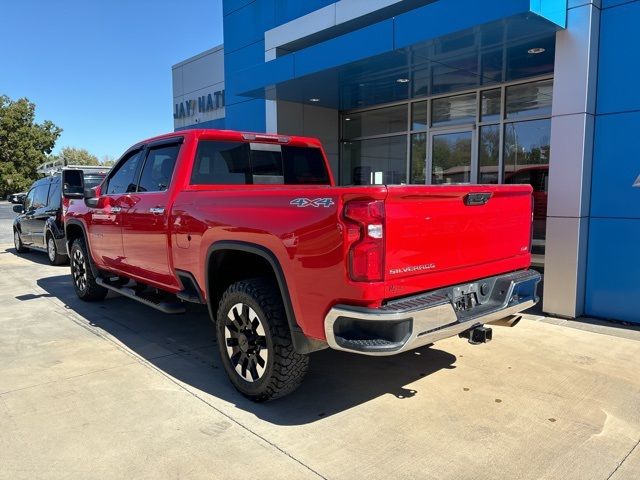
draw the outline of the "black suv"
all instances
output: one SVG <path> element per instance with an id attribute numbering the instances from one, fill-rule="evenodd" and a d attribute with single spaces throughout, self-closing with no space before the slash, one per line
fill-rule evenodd
<path id="1" fill-rule="evenodd" d="M 17 253 L 22 253 L 32 249 L 47 252 L 49 260 L 52 265 L 61 265 L 68 261 L 63 220 L 63 201 L 61 188 L 62 170 L 56 174 L 41 179 L 35 182 L 27 193 L 23 204 L 14 206 L 14 211 L 19 214 L 13 221 L 14 243 Z M 83 170 L 85 187 L 90 189 L 100 184 L 108 172 L 110 168 L 86 167 L 75 168 Z"/>

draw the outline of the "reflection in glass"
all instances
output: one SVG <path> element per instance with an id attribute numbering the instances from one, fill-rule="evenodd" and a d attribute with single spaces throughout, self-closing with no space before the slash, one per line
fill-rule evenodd
<path id="1" fill-rule="evenodd" d="M 428 105 L 426 101 L 420 102 L 412 104 L 412 130 L 427 130 L 427 113 Z"/>
<path id="2" fill-rule="evenodd" d="M 408 104 L 379 109 L 358 113 L 348 114 L 343 117 L 343 138 L 347 139 L 354 138 L 379 135 L 404 131 L 407 131 L 407 112 Z"/>
<path id="3" fill-rule="evenodd" d="M 500 136 L 500 128 L 498 124 L 480 127 L 479 140 L 479 161 L 478 184 L 497 184 L 499 179 L 499 158 Z"/>
<path id="4" fill-rule="evenodd" d="M 413 134 L 411 140 L 411 184 L 425 184 L 426 178 L 426 133 L 420 133 L 416 134 Z"/>
<path id="5" fill-rule="evenodd" d="M 432 125 L 455 124 L 471 123 L 475 121 L 477 108 L 476 101 L 476 93 L 435 99 L 432 102 Z"/>
<path id="6" fill-rule="evenodd" d="M 499 121 L 501 112 L 501 89 L 495 89 L 482 92 L 481 109 L 481 121 L 484 122 Z"/>
<path id="7" fill-rule="evenodd" d="M 432 140 L 432 184 L 467 183 L 471 182 L 472 132 L 463 132 L 433 135 Z"/>
<path id="8" fill-rule="evenodd" d="M 506 115 L 507 119 L 516 119 L 533 116 L 542 115 L 551 115 L 553 91 L 553 79 L 537 82 L 513 86 L 506 89 Z"/>
<path id="9" fill-rule="evenodd" d="M 342 142 L 342 185 L 374 185 L 406 183 L 406 166 L 407 144 L 405 135 L 357 141 L 350 141 Z"/>
<path id="10" fill-rule="evenodd" d="M 540 120 L 514 123 L 505 125 L 504 154 L 504 183 L 511 184 L 527 183 L 533 185 L 534 215 L 534 225 L 533 232 L 534 240 L 543 240 L 546 235 L 547 199 L 549 166 L 551 119 Z"/>

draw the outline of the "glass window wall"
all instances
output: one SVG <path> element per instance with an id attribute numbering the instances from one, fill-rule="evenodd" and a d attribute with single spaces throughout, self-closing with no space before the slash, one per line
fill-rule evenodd
<path id="1" fill-rule="evenodd" d="M 520 82 L 445 96 L 439 96 L 371 110 L 342 113 L 341 154 L 341 184 L 348 185 L 399 184 L 408 182 L 414 184 L 473 183 L 487 184 L 510 183 L 530 183 L 534 189 L 534 254 L 545 237 L 553 82 L 552 77 L 536 81 Z"/>

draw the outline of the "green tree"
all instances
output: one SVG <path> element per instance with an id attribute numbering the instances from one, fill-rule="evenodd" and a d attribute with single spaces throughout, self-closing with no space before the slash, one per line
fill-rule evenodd
<path id="1" fill-rule="evenodd" d="M 72 165 L 95 166 L 100 165 L 99 158 L 83 148 L 63 147 L 58 155 L 52 156 L 51 160 L 62 160 L 65 165 Z"/>
<path id="2" fill-rule="evenodd" d="M 9 193 L 26 190 L 33 181 L 38 178 L 37 167 L 46 161 L 62 131 L 58 126 L 47 120 L 39 124 L 35 122 L 35 104 L 24 98 L 15 101 L 5 95 L 0 95 L 0 198 L 4 197 Z"/>
<path id="3" fill-rule="evenodd" d="M 109 155 L 105 155 L 101 158 L 100 163 L 100 165 L 105 166 L 112 166 L 115 164 L 116 160 L 115 158 Z"/>

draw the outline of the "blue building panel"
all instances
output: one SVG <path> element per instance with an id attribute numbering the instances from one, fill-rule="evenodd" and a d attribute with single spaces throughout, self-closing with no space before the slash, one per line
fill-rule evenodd
<path id="1" fill-rule="evenodd" d="M 638 146 L 634 138 L 640 130 L 640 112 L 622 114 L 608 115 L 601 115 L 596 118 L 595 141 L 592 176 L 591 217 L 628 218 L 640 219 L 640 188 L 632 188 L 633 184 L 640 174 L 640 159 L 638 155 Z"/>
<path id="2" fill-rule="evenodd" d="M 394 24 L 392 19 L 390 19 L 349 33 L 295 53 L 295 77 L 301 77 L 313 73 L 332 68 L 389 51 L 393 49 L 393 40 Z"/>
<path id="3" fill-rule="evenodd" d="M 601 0 L 601 5 L 602 9 L 609 8 L 633 2 L 638 0 Z"/>
<path id="4" fill-rule="evenodd" d="M 640 2 L 636 1 L 603 10 L 601 16 L 601 23 L 597 110 L 598 114 L 640 110 L 640 90 L 637 86 L 637 80 L 640 76 L 640 51 L 637 47 L 638 43 L 638 33 L 637 29 L 640 22 Z"/>
<path id="5" fill-rule="evenodd" d="M 256 132 L 265 132 L 266 128 L 266 108 L 265 101 L 260 99 L 256 99 L 230 105 L 226 105 L 225 110 L 226 115 L 225 122 L 226 129 Z"/>
<path id="6" fill-rule="evenodd" d="M 327 6 L 336 2 L 338 0 L 306 0 L 302 1 L 298 0 L 275 0 L 275 26 L 278 26 Z"/>
<path id="7" fill-rule="evenodd" d="M 601 219 L 597 218 L 590 221 L 586 290 L 585 313 L 590 316 L 607 319 L 612 319 L 640 323 L 640 310 L 636 301 L 640 296 L 640 269 L 638 265 L 638 247 L 640 236 L 640 220 L 634 219 Z"/>
<path id="8" fill-rule="evenodd" d="M 564 27 L 566 23 L 566 0 L 549 0 L 545 5 L 544 10 L 538 2 L 527 0 L 487 0 L 483 1 L 471 0 L 441 0 L 395 17 L 395 48 L 409 47 L 417 43 L 443 36 L 452 33 L 503 19 L 520 15 L 527 15 L 533 12 L 560 27 Z M 564 20 L 559 22 L 549 18 L 541 13 L 550 11 L 555 10 L 554 18 Z"/>
<path id="9" fill-rule="evenodd" d="M 240 96 L 236 94 L 242 91 L 242 85 L 235 80 L 243 76 L 238 73 L 254 66 L 264 64 L 264 41 L 260 41 L 229 53 L 225 53 L 225 101 L 227 105 L 231 105 L 235 103 L 244 102 L 249 99 L 245 96 Z"/>
<path id="10" fill-rule="evenodd" d="M 233 12 L 242 8 L 255 1 L 256 0 L 223 0 L 222 4 L 223 6 L 223 14 L 224 16 L 228 15 Z"/>
<path id="11" fill-rule="evenodd" d="M 225 52 L 230 53 L 247 46 L 264 40 L 264 32 L 274 27 L 275 19 L 275 6 L 272 0 L 257 0 L 245 6 L 226 15 L 224 19 L 224 38 Z"/>

